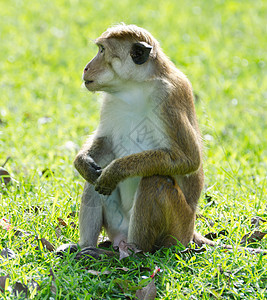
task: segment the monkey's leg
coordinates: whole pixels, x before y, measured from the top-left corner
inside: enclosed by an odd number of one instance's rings
[[[122,240],[126,241],[127,240],[129,221],[129,216],[123,211],[121,201],[121,197],[119,188],[116,188],[111,195],[107,197],[103,202],[104,204],[103,208],[104,212],[104,219],[103,223],[107,233],[112,242],[114,247],[118,246],[120,241]]]
[[[195,213],[187,203],[183,193],[174,179],[166,176],[152,176],[150,177],[143,177],[140,182],[137,190],[129,227],[128,242],[137,244],[136,245],[141,249],[145,251],[153,251],[160,247],[165,246],[167,247],[176,244],[176,239],[180,241],[183,245],[187,245],[190,240],[192,240],[194,229]]]
[[[97,243],[98,237],[102,228],[103,222],[103,207],[101,199],[101,195],[94,190],[94,186],[87,182],[86,181],[83,193],[81,202],[79,218],[80,238],[79,244],[81,248],[90,247],[96,247]]]
[[[91,247],[91,256],[96,257],[94,256],[98,254],[93,255],[93,249],[96,247],[98,238],[103,224],[102,210],[103,210],[101,199],[99,194],[94,190],[94,186],[87,182],[86,181],[83,193],[81,202],[79,218],[80,232],[80,238],[79,245],[82,249],[87,247]],[[71,253],[79,251],[77,244],[63,244],[57,248],[56,253],[61,256],[64,253],[70,252]]]

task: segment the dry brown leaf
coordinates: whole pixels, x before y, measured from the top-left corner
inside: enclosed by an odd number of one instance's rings
[[[152,300],[156,298],[156,295],[157,293],[155,284],[154,279],[147,285],[147,286],[141,289],[136,291],[136,295],[137,299],[144,300]]]
[[[67,224],[62,218],[58,218],[58,225],[61,226],[66,227],[67,225]]]
[[[61,228],[58,226],[56,226],[55,231],[56,237],[59,239],[61,237],[62,233]]]
[[[73,211],[67,215],[67,218],[74,217],[75,217],[79,214],[78,213],[77,211]]]
[[[122,240],[119,244],[119,251],[120,255],[119,260],[123,260],[122,259],[127,257],[130,256],[131,253],[129,253],[127,243],[123,241]]]
[[[32,279],[30,283],[30,287],[31,291],[34,291],[36,288],[36,292],[37,292],[41,290],[40,286],[36,281]]]
[[[120,255],[119,260],[121,260],[129,256],[133,253],[141,253],[142,251],[137,248],[135,244],[131,243],[126,243],[126,242],[122,240],[119,244],[119,251]]]
[[[215,222],[211,219],[207,217],[203,216],[205,215],[200,214],[196,214],[196,219],[202,219],[206,222],[207,226],[212,227],[215,225]]]
[[[22,237],[30,236],[32,233],[26,231],[18,228],[13,228],[14,234],[15,236]]]
[[[55,251],[55,247],[47,240],[45,238],[41,238],[40,240],[44,249],[45,247],[47,250],[51,252]],[[35,236],[35,238],[38,242],[39,240],[38,236]]]
[[[39,175],[41,177],[48,178],[52,176],[54,176],[55,172],[48,168],[46,168],[40,172]]]
[[[25,209],[24,212],[28,213],[32,213],[32,212],[37,214],[44,210],[44,208],[40,206],[36,205],[34,205],[30,206],[31,207]]]
[[[205,238],[207,238],[211,240],[213,240],[217,238],[221,235],[227,236],[229,234],[227,230],[224,229],[218,232],[219,233],[211,232],[205,235]]]
[[[214,232],[210,232],[204,236],[206,238],[210,240],[213,240],[217,238],[218,236],[218,234]]]
[[[186,254],[190,253],[188,254],[201,253],[206,251],[208,250],[204,247],[200,247],[202,248],[195,248],[197,249],[191,248],[187,248],[183,250],[182,250],[178,252],[182,254]]]
[[[134,271],[138,271],[140,272],[149,271],[150,273],[151,269],[152,268],[144,267],[141,266],[141,267],[130,269],[126,267],[117,267],[116,270],[120,270],[125,272]]]
[[[95,275],[104,275],[111,274],[111,271],[106,270],[102,272],[101,271],[91,270],[86,271],[90,274]]]
[[[77,223],[76,225],[75,222],[71,221],[73,222],[70,222],[70,226],[74,229],[77,227]]]
[[[41,242],[44,248],[46,248],[48,251],[53,252],[55,249],[55,247],[47,240],[45,238],[41,238]]]
[[[53,272],[51,268],[50,269],[49,274],[52,278],[51,285],[51,289],[50,289],[52,294],[55,295],[56,295],[57,291],[56,285],[55,282],[55,277]]]
[[[8,185],[11,181],[11,177],[8,171],[2,167],[0,167],[0,184],[3,183],[6,185]]]
[[[267,220],[264,219],[258,216],[254,217],[252,217],[251,220],[251,225],[253,225],[255,227],[259,227],[261,221],[262,223],[267,222]]]
[[[12,259],[16,258],[16,255],[13,250],[12,250],[8,248],[5,248],[1,251],[0,256],[1,256],[5,258]]]
[[[7,278],[11,278],[10,277],[9,275],[4,275],[6,276],[0,276],[0,291],[5,291],[5,287]]]
[[[25,284],[18,282],[17,281],[13,287],[13,290],[12,290],[16,297],[18,297],[19,295],[23,296],[22,295],[27,298],[28,292],[28,288]]]
[[[255,231],[245,234],[242,238],[240,242],[240,244],[244,244],[247,243],[247,244],[255,242],[262,240],[262,239],[266,234],[266,233],[256,230]]]
[[[121,270],[126,272],[130,271],[130,269],[125,267],[117,267],[116,270]]]

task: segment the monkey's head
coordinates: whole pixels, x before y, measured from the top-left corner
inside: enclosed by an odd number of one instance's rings
[[[99,49],[97,54],[86,66],[84,70],[83,78],[86,88],[90,91],[98,91],[115,92],[121,90],[126,84],[145,81],[155,75],[156,62],[160,49],[158,42],[154,39],[150,33],[145,30],[134,25],[126,25],[122,24],[110,28],[101,35],[95,42]]]

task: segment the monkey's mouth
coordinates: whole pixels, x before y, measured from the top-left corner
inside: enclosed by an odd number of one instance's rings
[[[89,85],[90,83],[94,83],[92,82],[94,81],[86,80],[84,81],[85,85]]]

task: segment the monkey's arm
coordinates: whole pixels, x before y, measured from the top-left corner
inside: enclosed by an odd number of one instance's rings
[[[99,137],[97,138],[92,138],[87,141],[77,155],[74,161],[75,167],[84,179],[88,181],[89,183],[94,184],[100,175],[102,171],[101,167],[106,165],[113,159],[109,157],[111,153],[110,150],[111,148],[108,141],[107,137]]]
[[[99,193],[106,194],[110,194],[119,182],[129,177],[139,176],[144,177],[155,175],[184,175],[192,173],[198,170],[201,164],[201,148],[198,130],[193,128],[185,114],[180,114],[178,118],[175,120],[177,131],[173,133],[173,127],[169,129],[168,133],[170,140],[170,147],[165,149],[149,150],[127,156],[113,160],[103,171],[96,183],[95,188]]]

